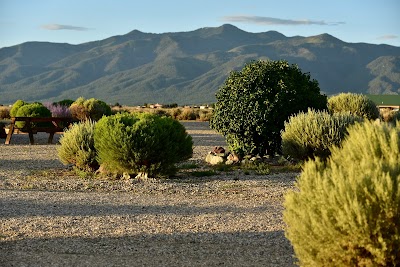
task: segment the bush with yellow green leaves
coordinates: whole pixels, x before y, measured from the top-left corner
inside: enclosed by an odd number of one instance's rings
[[[287,225],[286,235],[293,245],[295,252],[301,266],[400,266],[400,123],[396,127],[385,124],[376,124],[369,122],[356,124],[348,129],[349,134],[340,147],[333,147],[331,156],[326,163],[317,158],[306,162],[296,184],[298,190],[289,192],[285,197],[285,203],[284,220]]]

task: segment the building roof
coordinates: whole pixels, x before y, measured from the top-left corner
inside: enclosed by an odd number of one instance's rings
[[[366,95],[367,97],[373,101],[376,105],[381,106],[400,106],[400,95]]]

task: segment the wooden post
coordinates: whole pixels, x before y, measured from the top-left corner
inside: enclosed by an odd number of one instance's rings
[[[10,144],[11,139],[14,131],[15,118],[12,118],[11,123],[9,129],[9,131],[6,138],[5,144]]]

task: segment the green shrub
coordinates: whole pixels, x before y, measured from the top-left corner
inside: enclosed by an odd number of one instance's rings
[[[321,95],[317,80],[310,80],[310,74],[302,73],[298,66],[292,65],[285,61],[259,61],[248,64],[239,72],[233,71],[216,94],[217,101],[210,122],[210,126],[226,137],[230,150],[241,156],[249,154],[258,154],[262,156],[266,154],[273,155],[281,150],[281,131],[284,127],[284,122],[291,115],[310,108],[325,109],[327,101],[325,96]]]
[[[153,177],[172,174],[176,171],[174,164],[182,160],[189,158],[192,154],[192,139],[186,132],[184,127],[177,121],[171,118],[158,116],[153,114],[145,113],[139,113],[135,114],[118,114],[108,117],[104,117],[98,121],[95,131],[95,144],[98,154],[98,161],[104,169],[112,173],[122,174],[123,173],[143,175],[148,175]]]
[[[80,120],[84,120],[89,119],[96,121],[97,121],[105,115],[108,116],[112,114],[111,107],[104,102],[100,100],[93,98],[85,100],[82,96],[75,101],[75,102],[71,104],[70,109],[72,116]]]
[[[292,157],[294,159],[303,160],[317,156],[323,158],[330,156],[330,148],[333,146],[339,146],[346,135],[348,126],[363,119],[350,114],[335,114],[331,115],[325,111],[319,111],[309,110],[307,113],[301,112],[296,115],[290,117],[288,122],[285,122],[285,128],[282,134],[282,151],[283,155]]]
[[[16,117],[17,115],[18,109],[24,105],[28,104],[25,101],[21,100],[17,100],[12,106],[11,110],[10,111],[10,116],[12,117]]]
[[[333,147],[331,158],[325,163],[318,158],[314,161],[307,161],[296,184],[298,189],[288,193],[285,197],[285,203],[284,220],[287,225],[286,236],[291,242],[301,266],[400,266],[400,123],[395,128],[385,124],[374,124],[368,121],[362,124],[358,123],[348,129],[349,133],[342,144],[342,148]]]
[[[90,120],[85,120],[85,121],[75,124],[63,134],[60,139],[60,146],[57,147],[59,159],[65,164],[72,164],[80,170],[87,171],[92,171],[98,169],[98,164],[96,158],[96,152],[94,144],[94,133],[95,123]]]
[[[51,117],[51,113],[49,109],[44,106],[40,103],[34,103],[30,104],[26,104],[20,107],[16,113],[16,117]],[[33,128],[34,127],[49,127],[51,123],[49,122],[42,122],[38,123],[32,123]],[[25,124],[26,123],[22,121],[18,121],[14,124],[19,128],[24,128]]]
[[[379,110],[374,102],[364,95],[360,94],[350,93],[341,93],[341,94],[328,98],[328,109],[331,114],[338,113],[350,113],[354,115],[359,116],[371,120],[377,119],[380,115]]]

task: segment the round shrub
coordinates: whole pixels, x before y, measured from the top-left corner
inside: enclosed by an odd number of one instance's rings
[[[191,157],[192,153],[192,141],[191,136],[187,134],[185,128],[177,121],[171,118],[158,116],[154,114],[144,113],[138,113],[136,114],[118,114],[108,117],[104,117],[98,121],[95,130],[95,145],[98,155],[98,161],[104,169],[112,173],[120,174],[124,173],[142,175],[147,175],[153,177],[173,174],[175,170],[174,164],[180,161]]]
[[[104,116],[108,116],[112,114],[111,107],[104,102],[100,100],[93,98],[85,100],[83,97],[80,97],[70,106],[70,110],[73,117],[78,119],[81,120],[91,119],[92,120],[97,121]]]
[[[217,99],[210,122],[210,126],[226,137],[230,150],[241,156],[250,154],[262,156],[266,154],[273,155],[281,150],[281,131],[284,127],[284,122],[291,115],[310,108],[321,109],[326,109],[326,96],[320,94],[318,82],[310,79],[310,75],[302,72],[298,66],[289,64],[285,61],[258,61],[247,64],[240,72],[233,71],[225,81],[224,85],[219,89],[216,95]]]
[[[10,111],[10,116],[12,117],[16,117],[17,115],[18,109],[24,105],[28,104],[25,101],[21,100],[17,100],[12,106],[11,110]]]
[[[332,115],[325,111],[321,111],[309,110],[307,113],[301,112],[289,118],[282,133],[282,151],[283,155],[292,157],[293,159],[303,160],[316,157],[327,158],[330,154],[330,148],[333,146],[339,146],[347,133],[347,127],[357,121],[361,121],[362,117],[357,117],[353,115],[344,113]]]
[[[73,164],[77,168],[84,171],[92,171],[98,169],[98,164],[96,158],[96,152],[94,144],[94,133],[95,123],[90,120],[86,120],[79,123],[74,124],[71,128],[64,132],[60,139],[60,145],[57,149],[59,159],[65,164]]]
[[[16,117],[51,117],[51,113],[50,110],[40,103],[33,103],[31,104],[26,104],[20,107],[17,112]],[[42,127],[48,127],[50,123],[46,122],[42,122],[38,123],[33,123],[32,127],[33,126]],[[18,121],[14,124],[19,128],[24,128],[25,124],[26,123],[22,121]]]
[[[328,98],[328,109],[331,114],[338,113],[350,113],[357,116],[363,117],[370,120],[374,120],[379,118],[380,114],[379,110],[375,103],[367,97],[365,95],[352,93],[341,93],[341,94]]]
[[[298,189],[288,193],[285,197],[285,203],[284,220],[287,225],[286,236],[291,242],[301,266],[400,266],[400,123],[395,128],[385,124],[375,124],[371,122],[362,123],[358,123],[348,129],[349,134],[342,143],[342,148],[333,147],[331,156],[325,164],[318,158],[314,161],[307,161],[296,185]]]

